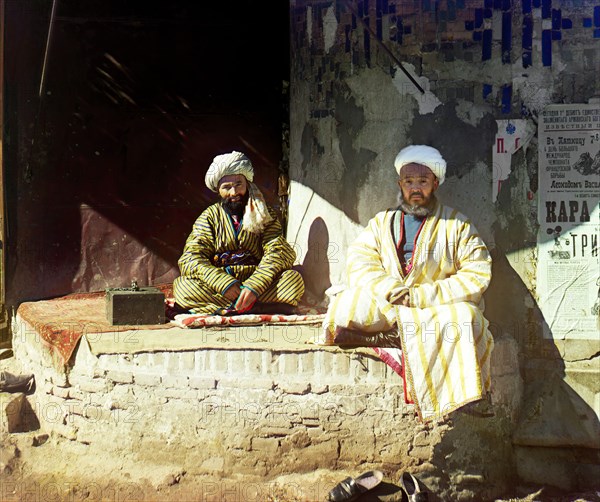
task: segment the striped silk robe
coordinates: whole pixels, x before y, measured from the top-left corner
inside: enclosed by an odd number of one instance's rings
[[[367,332],[377,332],[398,329],[402,352],[398,349],[375,349],[381,358],[398,372],[402,355],[406,393],[414,403],[419,417],[424,420],[439,419],[463,405],[481,399],[490,389],[490,354],[493,348],[493,340],[482,312],[483,306],[482,296],[491,279],[491,258],[484,243],[466,217],[457,211],[438,202],[433,215],[426,219],[418,236],[410,271],[404,276],[392,232],[393,217],[397,210],[390,210],[378,213],[349,248],[347,260],[348,287],[332,297],[324,323],[326,339],[332,341],[336,326]],[[410,307],[391,304],[408,290],[410,297]]]
[[[266,303],[285,303],[296,306],[304,291],[304,282],[299,273],[291,269],[295,259],[295,252],[282,234],[282,228],[273,209],[268,207],[273,220],[260,235],[243,230],[243,224],[237,234],[229,216],[224,210],[219,202],[208,207],[197,219],[186,242],[183,253],[178,262],[181,274],[173,283],[175,302],[196,314],[213,314],[230,306],[231,302],[222,295],[237,281],[258,294],[258,301]],[[228,251],[235,251],[241,249],[251,252],[259,265],[234,265],[227,267],[218,267],[213,264],[215,255]]]

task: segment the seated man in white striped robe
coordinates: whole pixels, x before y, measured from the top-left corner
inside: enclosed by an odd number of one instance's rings
[[[181,274],[174,282],[173,287],[176,304],[192,313],[228,315],[251,313],[293,314],[304,291],[304,283],[300,273],[292,269],[296,254],[283,235],[275,210],[267,205],[262,194],[253,182],[254,172],[250,159],[242,153],[236,151],[215,157],[206,174],[205,181],[208,189],[219,193],[221,200],[210,206],[198,217],[186,242],[183,253],[178,262]]]
[[[347,256],[347,287],[332,296],[324,324],[325,336],[328,342],[335,341],[336,334],[348,329],[370,333],[397,330],[402,349],[375,349],[383,360],[403,376],[407,401],[414,403],[417,412],[423,420],[438,419],[465,404],[482,399],[490,391],[490,375],[489,364],[493,341],[483,314],[483,294],[491,280],[491,258],[485,245],[474,227],[464,215],[438,201],[434,193],[445,178],[446,163],[437,149],[423,145],[412,145],[401,150],[394,161],[399,177],[399,207],[378,213],[349,248]]]

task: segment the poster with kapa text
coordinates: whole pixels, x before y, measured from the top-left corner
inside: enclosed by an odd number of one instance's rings
[[[549,105],[540,116],[538,133],[539,145],[539,162],[538,213],[539,217],[537,283],[536,288],[539,304],[545,319],[544,333],[546,337],[558,339],[600,339],[600,263],[599,250],[600,214],[600,104]]]

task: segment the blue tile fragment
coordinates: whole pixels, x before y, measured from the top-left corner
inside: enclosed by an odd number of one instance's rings
[[[551,0],[542,0],[542,18],[545,19],[549,19],[551,16],[551,7],[552,3]]]
[[[370,44],[371,46],[371,40],[369,31],[365,29],[364,32],[364,49],[365,59],[368,65],[370,63],[371,57]]]
[[[531,0],[522,0],[522,13],[525,14],[530,14],[532,11],[532,5]]]
[[[502,87],[502,107],[501,109],[503,114],[509,114],[511,110],[512,90],[512,85],[507,85]]]
[[[597,29],[594,29],[594,38],[600,38],[600,30],[599,28],[595,28]]]
[[[473,31],[474,27],[474,21],[465,21],[465,30],[468,31]]]
[[[478,8],[476,9],[475,10],[475,28],[481,28],[483,24],[483,9],[479,8]]]
[[[552,30],[552,40],[561,40],[562,38],[562,36],[561,31],[557,30]]]
[[[402,44],[403,40],[403,25],[402,18],[398,17],[396,24],[397,28],[396,33],[397,40],[396,40],[398,44]]]
[[[505,12],[512,10],[512,0],[502,0],[502,11]]]
[[[523,18],[522,33],[522,48],[525,50],[532,50],[533,26],[533,20],[531,16],[526,16]]]
[[[492,92],[492,85],[488,84],[483,84],[482,96],[484,100],[485,99],[489,97],[487,96],[490,96]]]
[[[457,0],[456,3],[456,8],[459,9],[464,9],[465,7],[465,0]]]
[[[583,27],[588,28],[592,27],[592,19],[590,18],[583,18]]]
[[[456,19],[456,4],[454,0],[447,0],[448,18],[449,21],[455,21]]]
[[[527,68],[531,66],[532,64],[532,51],[523,51],[522,58],[522,62],[523,68]]]
[[[543,66],[552,66],[552,34],[551,30],[542,30],[542,60]]]
[[[533,0],[533,7],[536,8],[540,8],[541,4],[541,0]]]
[[[596,27],[600,27],[600,6],[595,6],[594,9],[594,26]]]
[[[493,0],[484,0],[484,7],[485,9],[489,9],[493,8]]]
[[[487,19],[490,18],[492,18],[493,14],[493,10],[491,9],[484,9],[483,17]]]
[[[555,30],[560,30],[561,28],[561,10],[559,9],[552,9],[552,29]]]
[[[503,64],[510,64],[511,60],[512,38],[512,15],[509,11],[502,14],[502,60]]]
[[[562,29],[572,29],[572,20],[567,18],[563,18],[561,24]]]
[[[474,31],[473,34],[473,41],[481,41],[482,39],[482,32],[480,31]]]
[[[492,29],[484,29],[483,32],[482,56],[482,61],[490,60],[492,53]]]

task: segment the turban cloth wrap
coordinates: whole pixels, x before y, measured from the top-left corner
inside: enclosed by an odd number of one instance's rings
[[[254,170],[251,162],[249,158],[241,152],[233,151],[233,152],[216,156],[209,168],[206,174],[205,179],[206,186],[213,192],[218,192],[219,182],[224,176],[235,175],[241,175],[245,177],[248,183],[248,188],[249,198],[245,210],[243,218],[243,226],[245,230],[254,233],[261,233],[273,219],[269,212],[268,208],[263,195],[256,185],[253,183],[254,175]]]
[[[446,162],[438,150],[432,147],[425,145],[412,145],[406,147],[399,152],[395,160],[394,165],[399,175],[403,166],[413,163],[423,165],[429,168],[437,178],[440,185],[444,182],[446,171]]]

